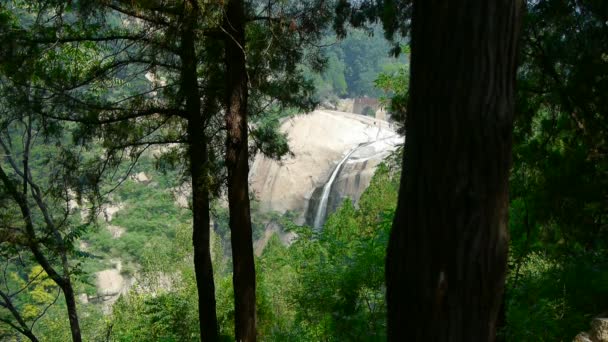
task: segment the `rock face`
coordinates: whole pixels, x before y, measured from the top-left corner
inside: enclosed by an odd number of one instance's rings
[[[324,110],[318,110],[311,113],[290,118],[282,124],[281,130],[287,133],[291,149],[294,155],[279,162],[257,155],[251,168],[250,179],[252,190],[261,203],[261,210],[283,213],[291,211],[297,214],[296,223],[313,225],[319,204],[322,200],[323,189],[333,174],[337,171],[330,188],[327,201],[327,213],[332,213],[346,197],[357,201],[369,183],[376,167],[399,144],[403,143],[403,137],[399,137],[389,122],[355,114]]]
[[[574,338],[573,342],[608,342],[608,318],[602,316],[606,316],[606,314],[603,314],[598,317],[594,318],[592,322],[590,331],[581,333]]]
[[[106,227],[112,236],[112,238],[116,239],[119,238],[125,233],[126,229],[122,227],[113,225],[109,225]]]
[[[358,146],[343,165],[332,185],[327,205],[327,213],[334,212],[342,203],[348,197],[356,203],[369,184],[377,166],[393,151],[397,145],[403,142],[403,138],[395,135],[387,138],[382,138],[378,140]],[[316,209],[314,205],[309,205],[307,213],[307,217],[311,217],[314,209]],[[313,194],[312,203],[319,200]]]
[[[608,318],[595,318],[592,322],[591,332],[592,334],[591,336],[595,341],[608,342]]]
[[[119,204],[103,204],[102,209],[103,219],[108,223],[112,221],[114,215],[122,209],[123,209],[124,205],[121,203],[117,203]]]
[[[146,184],[150,182],[150,178],[146,174],[145,172],[141,172],[131,175],[131,179],[135,181],[135,182],[142,183]]]
[[[112,260],[115,265],[114,268],[104,270],[96,273],[97,296],[93,298],[87,298],[87,302],[94,301],[102,304],[102,311],[106,314],[111,313],[111,307],[121,295],[125,295],[134,283],[134,278],[126,278],[121,274],[122,266],[122,262],[119,260]],[[82,298],[80,302],[84,302]]]

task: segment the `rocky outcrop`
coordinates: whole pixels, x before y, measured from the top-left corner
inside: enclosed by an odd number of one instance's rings
[[[591,324],[591,328],[589,332],[584,332],[579,334],[574,338],[573,342],[608,342],[608,318],[604,317],[596,317]]]
[[[296,223],[304,223],[313,224],[315,213],[322,195],[323,188],[335,170],[349,152],[356,149],[341,166],[331,188],[328,203],[328,212],[334,210],[346,196],[357,201],[369,183],[377,165],[403,141],[388,122],[356,114],[324,110],[318,110],[309,114],[296,116],[285,121],[280,129],[287,134],[293,155],[281,161],[276,161],[257,155],[251,168],[250,178],[252,190],[261,203],[261,210],[283,213],[290,211],[297,213]]]
[[[144,172],[138,172],[140,173],[133,174],[130,176],[132,180],[133,180],[138,183],[142,183],[147,184],[151,181],[150,177]]]
[[[97,296],[93,297],[87,297],[86,302],[100,303],[102,306],[102,311],[106,314],[111,313],[112,306],[118,299],[122,295],[127,294],[129,289],[135,282],[134,278],[126,277],[121,274],[122,268],[122,262],[119,260],[111,260],[114,265],[114,268],[107,269],[96,273],[96,278]],[[81,302],[85,302],[84,298],[80,298]]]
[[[403,138],[398,136],[380,139],[369,144],[365,144],[357,148],[342,167],[333,185],[329,196],[327,212],[334,212],[342,203],[346,198],[350,198],[353,202],[357,203],[360,197],[369,184],[377,166],[394,150],[397,145],[403,142]]]
[[[114,239],[120,238],[125,232],[127,230],[123,227],[118,226],[114,225],[109,225],[106,227],[112,236],[113,240]]]
[[[190,200],[192,196],[192,187],[190,182],[186,182],[178,186],[170,189],[171,192],[174,198],[175,203],[178,207],[183,208],[189,209],[191,204],[190,205]]]

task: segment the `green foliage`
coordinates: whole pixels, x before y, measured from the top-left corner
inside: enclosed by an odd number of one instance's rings
[[[200,337],[198,319],[198,302],[192,299],[198,297],[192,259],[190,229],[186,224],[177,228],[175,239],[157,244],[153,243],[144,255],[138,280],[144,291],[132,290],[128,296],[121,297],[113,307],[113,311],[106,328],[112,341],[198,341]],[[212,234],[212,247],[216,286],[216,300],[218,304],[218,316],[222,334],[231,336],[233,329],[233,308],[230,276],[227,272],[220,239],[217,235]]]
[[[391,114],[391,118],[400,125],[404,126],[408,99],[409,89],[409,64],[399,66],[396,68],[387,68],[381,73],[378,76],[374,82],[376,87],[381,90],[382,90],[383,94],[380,98],[381,104],[386,107],[388,112]],[[409,57],[409,46],[404,49]]]
[[[183,292],[174,291],[159,294],[158,296],[142,295],[133,294],[119,299],[114,306],[113,318],[110,326],[113,341],[161,341],[167,342],[188,341],[198,341],[200,336],[198,330],[197,302],[193,300]]]
[[[66,243],[77,292],[95,294],[94,272],[105,269],[110,258],[120,258],[125,265],[124,273],[137,274],[141,285],[152,291],[135,291],[119,300],[107,318],[94,303],[79,307],[84,340],[147,341],[190,341],[198,338],[196,288],[191,251],[190,212],[175,205],[170,189],[183,181],[185,150],[175,146],[156,162],[165,172],[154,172],[154,159],[144,154],[134,172],[145,171],[153,180],[147,184],[126,180],[110,200],[123,206],[110,224],[126,228],[123,236],[114,239],[102,221],[94,231],[81,222],[78,211],[65,210],[65,201],[73,198],[81,207],[96,203],[98,190],[113,190],[114,182],[101,183],[100,166],[118,167],[117,176],[129,170],[122,157],[139,158],[143,148],[122,149],[121,144],[182,140],[185,132],[184,119],[173,112],[183,110],[183,92],[176,51],[180,45],[176,35],[182,20],[170,10],[151,19],[170,18],[170,29],[150,22],[144,33],[148,40],[128,39],[128,43],[79,41],[86,37],[119,34],[140,35],[139,25],[123,26],[126,15],[106,13],[97,2],[14,2],[0,8],[0,133],[14,150],[4,157],[24,155],[24,126],[30,114],[47,114],[34,119],[38,144],[31,149],[31,177],[39,181],[51,212],[65,218],[59,237]],[[524,29],[510,192],[511,259],[507,286],[505,338],[515,341],[568,340],[587,327],[591,317],[606,310],[608,301],[607,158],[607,62],[606,1],[543,0],[529,3]],[[254,202],[254,239],[262,238],[268,222],[278,223],[299,236],[289,248],[274,235],[257,261],[259,335],[261,340],[302,341],[385,340],[384,261],[386,245],[397,198],[399,172],[381,165],[357,206],[346,200],[319,231],[293,225],[287,217],[259,213]],[[326,69],[318,75],[320,60],[314,51],[305,51],[287,25],[260,22],[247,26],[247,41],[253,150],[278,159],[290,152],[286,137],[277,130],[285,117],[314,107],[313,90],[321,100],[335,101],[340,97],[379,96],[396,122],[404,122],[408,95],[407,47],[395,46],[406,55],[400,60],[387,57],[392,46],[380,38],[380,30],[372,24],[380,17],[387,37],[406,33],[411,1],[364,1],[338,1],[336,27],[340,41],[325,48]],[[63,298],[44,312],[55,299],[57,288],[28,257],[9,263],[3,285],[13,289],[24,288],[15,303],[29,323],[45,312],[33,329],[43,341],[68,341],[69,329]],[[216,201],[213,210],[215,233],[212,237],[218,316],[222,337],[233,341],[234,311],[227,210]],[[223,48],[202,37],[195,48],[200,61],[197,73],[212,113],[220,113],[222,71],[216,67]],[[6,186],[0,186],[1,257],[23,254],[26,239],[12,229],[22,216],[16,206],[10,203]],[[33,216],[54,265],[59,250],[44,227],[42,214],[36,212]],[[213,194],[219,194],[222,159],[220,150],[211,152],[213,163],[210,182]],[[209,6],[211,14],[200,20],[198,33],[217,24],[222,14]],[[295,24],[321,27],[328,22],[327,11],[310,21]],[[16,339],[14,332],[0,324],[0,339]],[[346,21],[365,28],[346,35],[343,26]],[[167,85],[145,79],[144,74],[152,69]],[[87,241],[92,259],[76,248],[77,241]],[[133,8],[149,15],[149,2],[132,3]],[[283,0],[277,5],[286,10],[303,9]],[[86,122],[82,125],[56,122],[53,117]],[[221,117],[207,122],[213,130],[222,126]],[[155,109],[135,120],[123,119],[133,113],[142,113]],[[109,124],[98,126],[100,118],[117,120]],[[18,173],[10,171],[9,180],[19,180]],[[334,43],[335,37],[327,35],[323,43]],[[58,42],[57,38],[71,38],[73,42]],[[320,30],[307,31],[314,39]],[[0,318],[11,318],[3,309]],[[38,18],[33,14],[45,6]]]
[[[605,55],[608,31],[604,24],[607,7],[605,2],[584,2],[547,0],[529,4],[526,19],[522,49],[522,61],[518,77],[518,114],[514,134],[514,159],[510,185],[511,199],[510,229],[512,242],[510,266],[511,273],[507,288],[507,324],[505,332],[508,339],[521,341],[570,340],[579,332],[587,330],[591,318],[606,311],[608,292],[606,274],[608,240],[606,200],[608,193],[608,184],[605,176],[608,169],[606,130],[608,122],[606,97],[598,95],[608,92],[606,80],[608,73]]]
[[[385,165],[380,165],[369,187],[361,197],[358,209],[348,200],[329,218],[321,231],[315,231],[307,227],[291,227],[299,236],[290,247],[284,247],[276,237],[271,240],[259,261],[260,333],[270,340],[289,340],[298,341],[321,340],[359,340],[374,341],[385,339],[384,268],[384,255],[396,202],[398,176]]]
[[[380,74],[390,69],[396,69],[405,62],[405,58],[394,58],[389,56],[390,45],[382,38],[380,29],[376,27],[372,31],[358,30],[352,30],[344,39],[338,39],[332,35],[327,35],[324,40],[328,46],[323,51],[326,58],[326,65],[322,73],[318,75],[305,68],[306,73],[308,78],[314,81],[318,97],[322,100],[329,100],[347,97],[380,97],[381,91],[373,84]]]
[[[508,282],[507,323],[505,334],[508,341],[546,341],[571,340],[582,331],[586,331],[593,316],[605,310],[605,303],[608,303],[608,275],[605,271],[608,267],[608,260],[605,253],[593,255],[583,254],[557,261],[537,253],[531,253],[521,267],[517,283],[512,275]]]
[[[40,341],[51,342],[63,342],[71,340],[70,328],[66,310],[65,303],[60,299],[57,303],[49,308],[44,316],[40,320],[35,329],[34,332]],[[106,319],[100,308],[94,305],[78,305],[79,322],[82,330],[82,335],[83,341],[105,341],[105,330],[104,330]]]
[[[398,188],[398,172],[382,164],[378,169],[369,187],[361,197],[358,210],[349,200],[334,214],[330,216],[324,229],[318,233],[306,227],[297,227],[286,218],[267,216],[265,220],[274,220],[289,230],[297,232],[299,237],[290,247],[285,246],[276,235],[271,237],[261,257],[257,258],[257,294],[259,339],[264,340],[308,341],[313,340],[382,340],[384,336],[384,255]],[[189,245],[190,239],[186,224],[177,227],[174,240],[150,244],[146,249],[140,271],[146,286],[158,289],[156,295],[136,292],[122,299],[114,306],[112,317],[108,323],[113,341],[190,341],[198,332],[196,301],[190,300],[196,297],[196,289]],[[234,314],[232,280],[229,260],[223,250],[220,235],[212,234],[217,306],[221,335],[228,341],[233,339]],[[161,273],[175,274],[179,274],[171,283],[171,289],[159,289],[154,279]]]

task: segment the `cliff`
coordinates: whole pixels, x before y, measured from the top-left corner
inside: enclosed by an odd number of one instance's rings
[[[398,135],[388,122],[356,114],[324,110],[317,110],[311,113],[290,118],[282,124],[281,130],[287,134],[293,156],[277,161],[257,155],[252,165],[250,175],[251,188],[261,204],[261,210],[283,213],[291,211],[297,214],[297,223],[313,225],[319,204],[322,200],[324,187],[336,171],[327,198],[327,213],[333,212],[346,196],[357,201],[369,183],[376,167],[397,145],[403,142],[403,138]]]

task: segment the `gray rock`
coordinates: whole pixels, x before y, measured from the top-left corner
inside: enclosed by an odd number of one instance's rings
[[[573,342],[593,342],[590,338],[588,334],[584,332],[579,334],[574,338]]]
[[[590,332],[591,338],[594,342],[608,342],[608,318],[595,318],[591,324],[591,328]]]
[[[591,329],[587,332],[583,332],[579,334],[574,338],[573,342],[608,342],[608,318],[602,317],[606,315],[601,315],[593,319],[591,325]]]

